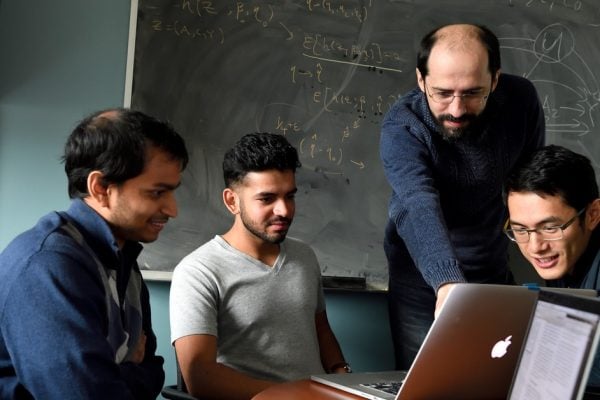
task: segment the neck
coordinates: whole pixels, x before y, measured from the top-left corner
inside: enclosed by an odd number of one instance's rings
[[[254,258],[271,267],[273,266],[280,252],[280,248],[279,244],[269,243],[259,238],[248,232],[240,232],[233,227],[226,233],[221,236],[226,242],[237,250],[253,258]]]

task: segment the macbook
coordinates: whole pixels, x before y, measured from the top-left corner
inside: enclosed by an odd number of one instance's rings
[[[538,291],[518,286],[471,284],[457,284],[449,293],[440,313],[432,325],[409,371],[393,371],[380,373],[328,374],[311,376],[313,380],[374,400],[407,399],[506,399],[537,298]],[[399,393],[396,385],[402,381]],[[391,393],[384,393],[388,388]]]

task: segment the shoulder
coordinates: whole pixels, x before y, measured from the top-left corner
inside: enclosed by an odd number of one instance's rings
[[[34,227],[16,237],[6,248],[0,255],[0,276],[7,273],[21,273],[26,270],[28,265],[34,262],[38,263],[43,262],[48,263],[47,268],[51,269],[56,266],[50,259],[62,258],[66,260],[76,260],[86,259],[84,249],[73,239],[67,234],[60,229],[63,224],[63,220],[57,213],[53,212],[41,218]],[[41,272],[37,270],[33,272]]]
[[[536,95],[537,97],[537,92],[532,82],[526,78],[514,75],[502,73],[499,78],[497,89],[502,93],[512,97],[516,97],[520,96],[525,93],[526,94]]]
[[[285,252],[285,264],[291,264],[300,265],[304,268],[312,269],[320,274],[320,265],[314,249],[304,242],[298,239],[288,237],[283,243],[282,245]]]
[[[55,213],[51,213],[42,218],[34,227],[15,238],[0,256],[0,302],[4,303],[9,298],[16,299],[26,297],[31,290],[47,298],[54,297],[63,297],[73,299],[91,298],[95,293],[99,294],[103,289],[102,283],[96,265],[87,252],[73,239],[68,235],[61,231],[62,221],[59,215]]]
[[[520,119],[506,119],[506,114],[515,115],[525,115],[529,121],[538,121],[543,118],[543,110],[536,89],[531,81],[522,77],[508,74],[501,74],[496,89],[492,94],[488,103],[490,107],[491,113],[504,122],[503,124],[519,123]],[[540,128],[537,133],[543,134],[543,125],[538,124]]]
[[[424,94],[417,88],[407,93],[398,100],[394,104],[386,114],[382,122],[381,129],[381,150],[389,149],[396,141],[416,140],[420,142],[429,142],[431,136],[437,129],[437,125],[430,111]]]
[[[287,237],[284,243],[285,248],[287,253],[314,255],[314,251],[310,245],[299,239],[290,237]]]
[[[383,122],[384,126],[387,123],[394,121],[411,121],[422,116],[424,110],[423,105],[426,109],[426,100],[423,94],[419,88],[414,88],[399,98],[391,107],[384,117]]]
[[[227,265],[226,260],[230,257],[230,253],[225,244],[224,240],[218,236],[215,237],[202,245],[181,259],[174,269],[172,279],[172,283],[177,284],[182,281],[193,279],[199,279],[203,277],[216,274],[221,265],[223,270]]]

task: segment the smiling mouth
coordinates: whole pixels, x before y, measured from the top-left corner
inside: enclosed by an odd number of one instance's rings
[[[161,229],[167,224],[168,220],[154,220],[150,221],[150,224],[155,227],[159,229]]]
[[[555,255],[556,256],[546,257],[533,257],[538,267],[543,269],[548,268],[555,266],[559,256]]]

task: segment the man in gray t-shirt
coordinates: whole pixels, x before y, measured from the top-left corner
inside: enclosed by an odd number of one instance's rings
[[[300,241],[286,238],[295,210],[295,171],[300,165],[297,152],[282,135],[264,133],[244,135],[225,155],[223,169],[226,188],[222,191],[224,204],[234,216],[233,226],[224,234],[217,236],[185,257],[175,269],[172,281],[170,303],[171,334],[184,380],[191,394],[197,397],[214,397],[248,399],[262,390],[279,382],[307,378],[312,374],[327,372],[348,372],[349,368],[327,320],[319,264],[311,248]]]

